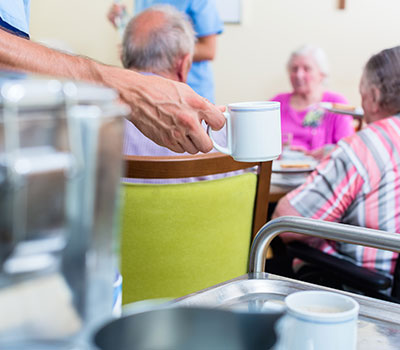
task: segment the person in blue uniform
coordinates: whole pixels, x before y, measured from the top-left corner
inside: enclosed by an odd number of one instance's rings
[[[206,98],[211,102],[215,102],[215,93],[214,78],[212,70],[211,62],[214,58],[216,53],[216,47],[217,35],[221,34],[223,30],[223,24],[219,16],[216,6],[215,0],[136,0],[134,6],[134,10],[136,14],[154,5],[161,4],[169,4],[174,6],[179,10],[187,15],[191,21],[197,36],[197,44],[196,42],[192,67],[188,75],[187,83],[200,95]],[[114,4],[111,8],[107,18],[116,26],[116,18],[122,15],[126,10],[122,4]]]

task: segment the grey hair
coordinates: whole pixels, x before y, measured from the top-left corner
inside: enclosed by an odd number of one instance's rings
[[[379,90],[380,94],[378,103],[381,109],[391,114],[398,114],[400,111],[400,45],[392,48],[386,49],[372,56],[367,62],[364,69],[364,76],[368,85],[373,85]]]
[[[287,68],[289,69],[294,58],[300,56],[306,56],[311,55],[314,59],[320,71],[325,77],[323,83],[327,83],[330,71],[329,63],[325,52],[322,48],[310,45],[306,44],[308,45],[304,45],[292,52],[287,63]]]
[[[128,24],[123,38],[122,59],[123,66],[127,68],[146,71],[159,72],[169,72],[174,68],[177,59],[184,55],[189,54],[193,55],[196,38],[194,30],[191,23],[186,15],[170,5],[157,5],[149,8],[132,18]],[[151,31],[144,40],[136,33],[139,29],[136,23],[138,17],[152,11],[164,13],[165,21]]]

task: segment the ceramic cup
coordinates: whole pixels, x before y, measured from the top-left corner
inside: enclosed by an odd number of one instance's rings
[[[355,300],[350,297],[337,293],[322,291],[304,291],[291,294],[285,298],[287,314],[279,326],[280,339],[279,350],[287,349],[294,350],[335,350],[340,349],[355,350],[357,346],[357,324],[359,305]]]
[[[251,162],[256,161],[266,161],[278,158],[281,152],[281,129],[280,106],[279,102],[262,101],[260,102],[247,102],[228,104],[228,111],[224,113],[226,119],[227,137],[226,148],[216,143],[212,135],[212,130],[208,127],[208,133],[213,142],[215,149],[223,153],[231,155],[237,161]]]

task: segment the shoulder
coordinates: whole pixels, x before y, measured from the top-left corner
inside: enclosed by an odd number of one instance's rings
[[[223,30],[223,23],[220,18],[217,8],[215,0],[187,0],[188,6],[186,12],[192,20],[194,27],[198,37],[206,36],[216,34],[220,34]]]
[[[388,129],[394,129],[399,130],[400,128],[400,114],[394,116],[388,117],[377,121],[368,125],[366,129],[370,128],[374,129],[378,128],[382,130],[383,129],[387,130]]]
[[[283,93],[279,94],[270,99],[270,101],[287,102],[289,99],[291,95],[291,93]]]
[[[348,103],[348,100],[342,94],[335,92],[329,91],[325,91],[323,95],[322,101],[329,102]]]
[[[382,154],[385,148],[380,140],[381,129],[379,126],[384,124],[378,123],[373,123],[360,131],[350,136],[341,139],[338,143],[338,147],[347,158],[352,160],[352,161],[358,170],[363,169],[376,166],[373,154]]]

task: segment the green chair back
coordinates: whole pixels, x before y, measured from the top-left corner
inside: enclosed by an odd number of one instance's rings
[[[123,304],[131,303],[140,300],[158,298],[177,298],[234,278],[247,273],[250,247],[254,229],[256,200],[260,185],[257,173],[247,172],[221,179],[177,184],[147,184],[123,183],[122,227],[121,248],[121,272],[123,279]],[[270,170],[268,176],[268,186],[264,185],[260,187],[269,190]],[[146,166],[139,166],[137,171],[142,171]],[[216,156],[202,155],[206,158]]]
[[[257,176],[251,173],[215,180],[172,185],[124,184],[124,200],[122,230],[121,261],[121,271],[123,278],[123,304],[145,299],[170,297],[176,298],[242,275],[247,272],[250,247]]]

